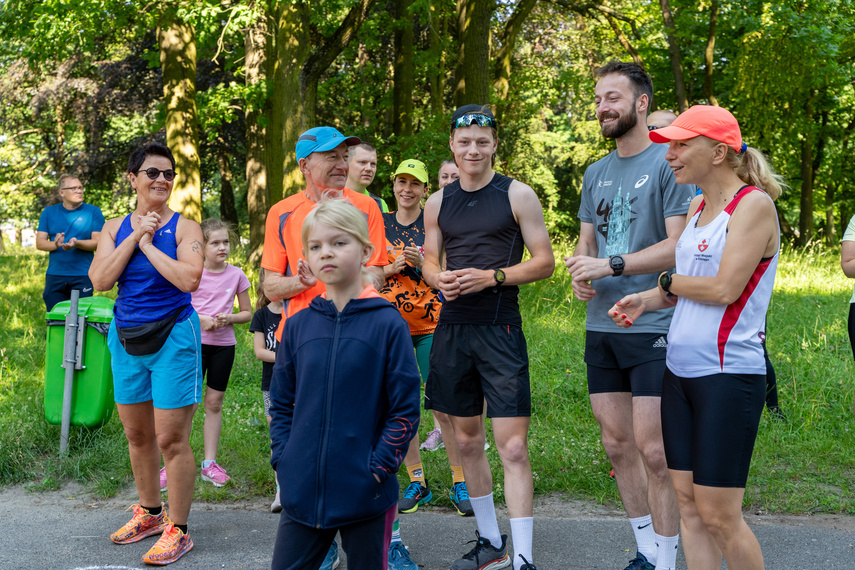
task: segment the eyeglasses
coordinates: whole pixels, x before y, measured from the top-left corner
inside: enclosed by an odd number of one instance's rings
[[[78,185],[78,186],[69,187],[61,188],[61,190],[82,191],[83,191],[83,187],[82,185]]]
[[[653,125],[649,125],[648,127],[648,131],[652,131],[661,128],[660,126]]]
[[[162,170],[152,167],[147,169],[138,171],[136,173],[143,172],[152,180],[157,180],[160,174],[162,173],[165,180],[167,181],[171,181],[175,178],[176,174],[175,170],[170,169]]]
[[[497,129],[497,124],[494,118],[488,116],[483,114],[476,114],[472,113],[463,115],[452,121],[451,126],[452,130],[459,128],[463,128],[471,126],[473,123],[483,127],[489,127]]]

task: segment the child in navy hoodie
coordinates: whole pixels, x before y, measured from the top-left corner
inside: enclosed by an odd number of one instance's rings
[[[419,417],[419,375],[407,324],[394,307],[367,284],[364,266],[373,253],[364,213],[344,200],[323,201],[307,216],[302,229],[303,257],[298,266],[302,282],[318,279],[326,285],[326,293],[313,299],[308,309],[288,318],[277,353],[270,392],[272,462],[281,486],[283,508],[274,549],[273,568],[277,570],[315,570],[320,567],[338,531],[347,557],[349,570],[386,570],[392,523],[395,519],[399,489],[396,475],[411,440],[417,433]]]

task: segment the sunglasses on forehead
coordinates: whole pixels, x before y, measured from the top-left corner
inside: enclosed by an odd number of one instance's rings
[[[152,180],[157,180],[160,174],[162,173],[165,180],[167,181],[171,181],[175,178],[176,172],[171,169],[161,170],[153,167],[146,169],[137,171],[137,173],[141,172],[145,172],[148,178]]]
[[[471,113],[460,116],[452,121],[451,128],[453,129],[469,127],[473,124],[476,124],[481,127],[489,127],[497,129],[497,124],[494,118],[488,116],[483,114]]]

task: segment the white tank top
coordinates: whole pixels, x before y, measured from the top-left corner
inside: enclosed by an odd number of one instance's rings
[[[678,300],[668,335],[667,366],[676,376],[692,378],[722,373],[735,374],[766,374],[761,340],[764,335],[766,314],[772,293],[779,253],[779,249],[772,257],[762,259],[755,269],[742,293],[736,301],[729,305],[701,303],[682,297]],[[755,187],[747,186],[739,191],[731,202],[714,220],[705,226],[696,226],[704,206],[703,202],[684,230],[676,246],[676,271],[678,275],[709,277],[717,275],[725,245],[729,220],[741,199],[752,191],[762,191]]]

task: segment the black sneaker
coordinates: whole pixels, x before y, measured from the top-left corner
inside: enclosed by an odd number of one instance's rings
[[[429,488],[427,479],[424,485],[418,481],[411,482],[403,493],[403,497],[399,500],[398,513],[412,513],[418,510],[419,505],[429,503],[433,498],[432,493]]]
[[[519,554],[519,556],[524,562],[524,563],[520,568],[520,570],[537,570],[535,565],[534,564],[529,562],[522,554]]]
[[[454,484],[449,494],[450,499],[454,505],[459,515],[464,516],[472,516],[474,515],[465,481]]]
[[[624,570],[655,570],[655,566],[649,562],[647,558],[641,553],[637,551],[636,558],[630,561],[629,565]]]
[[[481,538],[480,534],[476,531],[477,540],[472,542],[477,542],[476,546],[468,553],[461,558],[457,560],[451,565],[450,570],[497,570],[511,566],[511,561],[507,553],[507,535],[501,535],[502,543],[500,548],[496,548],[491,544],[489,540]]]

